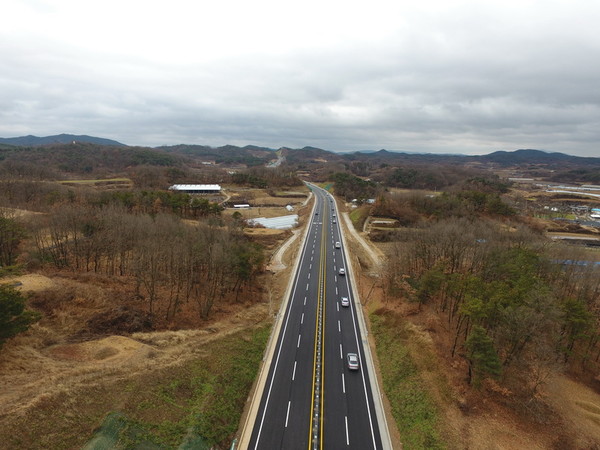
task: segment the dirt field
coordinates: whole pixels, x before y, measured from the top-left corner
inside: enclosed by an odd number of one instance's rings
[[[252,209],[260,207],[284,207],[287,205],[295,206],[303,203],[308,195],[308,189],[299,187],[296,192],[280,192],[275,196],[270,195],[268,191],[264,189],[250,188],[228,188],[227,192],[230,197],[228,201],[229,204],[250,204]]]

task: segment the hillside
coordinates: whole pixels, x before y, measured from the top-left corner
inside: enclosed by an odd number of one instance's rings
[[[471,156],[456,154],[444,154],[396,152],[383,149],[372,152],[339,153],[308,146],[297,149],[283,147],[276,149],[252,145],[243,146],[227,145],[218,147],[185,144],[155,147],[129,147],[109,139],[64,134],[39,138],[31,135],[19,138],[0,139],[0,171],[10,176],[33,172],[36,179],[53,179],[65,177],[96,175],[102,177],[129,176],[140,167],[162,167],[159,172],[145,177],[157,186],[181,180],[223,182],[224,170],[218,173],[208,168],[215,165],[223,169],[240,170],[267,166],[279,156],[284,157],[282,166],[291,171],[299,171],[314,181],[328,181],[335,173],[348,173],[387,187],[440,190],[451,187],[463,179],[482,176],[490,170],[500,177],[526,177],[553,182],[576,182],[586,184],[598,184],[600,180],[600,158],[581,157],[532,149],[522,149],[514,151],[499,151],[484,155]],[[168,167],[178,167],[178,171],[167,171]]]
[[[518,164],[551,164],[555,165],[568,164],[572,164],[579,165],[583,164],[600,165],[600,158],[571,156],[563,153],[554,152],[552,153],[539,150],[529,149],[520,149],[512,152],[504,151],[499,151],[486,155],[473,157],[480,161],[491,162],[507,166]]]
[[[242,164],[249,166],[256,166],[265,164],[272,159],[276,158],[275,150],[269,148],[253,146],[238,147],[233,145],[227,145],[219,147],[213,147],[201,145],[196,145],[178,144],[180,145],[156,147],[156,149],[164,152],[182,155],[198,161],[207,162],[213,162],[216,164],[227,164],[229,165]]]
[[[30,135],[18,137],[6,138],[0,138],[0,144],[5,144],[17,146],[23,146],[32,147],[49,145],[54,144],[62,144],[75,142],[79,143],[83,142],[109,146],[124,146],[126,145],[117,141],[109,139],[84,135],[60,134],[51,136],[41,137]]]
[[[174,155],[167,154],[153,149],[121,146],[109,146],[90,143],[78,142],[74,143],[24,147],[0,147],[0,169],[10,174],[27,174],[43,179],[52,179],[62,174],[87,175],[102,172],[109,174],[118,174],[128,168],[145,165],[150,166],[161,166],[165,167],[178,165],[181,158]]]

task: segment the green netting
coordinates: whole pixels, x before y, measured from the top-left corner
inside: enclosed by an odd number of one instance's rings
[[[105,419],[101,426],[94,436],[83,448],[83,450],[106,450],[121,449],[144,450],[164,450],[169,448],[151,441],[152,437],[140,427],[126,418],[123,414],[114,412],[109,414]],[[178,450],[209,450],[210,446],[194,431],[191,429],[183,439],[182,443],[178,446]]]
[[[208,445],[206,443],[199,435],[192,431],[189,431],[183,441],[178,448],[178,450],[210,450],[211,447]]]
[[[121,413],[110,413],[106,418],[100,428],[95,435],[83,448],[83,450],[108,450],[116,448],[121,431],[127,426],[127,420]]]

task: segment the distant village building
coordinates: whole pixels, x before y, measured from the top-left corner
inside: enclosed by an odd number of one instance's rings
[[[221,190],[221,186],[217,184],[177,184],[170,187],[169,186],[169,190],[191,194],[218,194]]]
[[[571,205],[570,207],[573,212],[578,213],[588,213],[590,209],[590,207],[586,205]]]

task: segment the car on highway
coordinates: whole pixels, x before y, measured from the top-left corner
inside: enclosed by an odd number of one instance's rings
[[[355,353],[348,353],[347,356],[347,360],[348,368],[351,370],[359,370],[360,364],[359,366],[359,362],[358,355]]]
[[[336,243],[335,241],[335,248],[337,249],[341,248],[341,244],[338,240]]]
[[[344,268],[340,268],[338,273],[340,274],[338,275],[344,276],[345,274],[345,270]]]
[[[348,297],[343,296],[342,298],[341,296],[341,305],[344,307],[348,307],[350,303]]]
[[[333,224],[336,224],[336,220],[334,218],[333,220]]]

